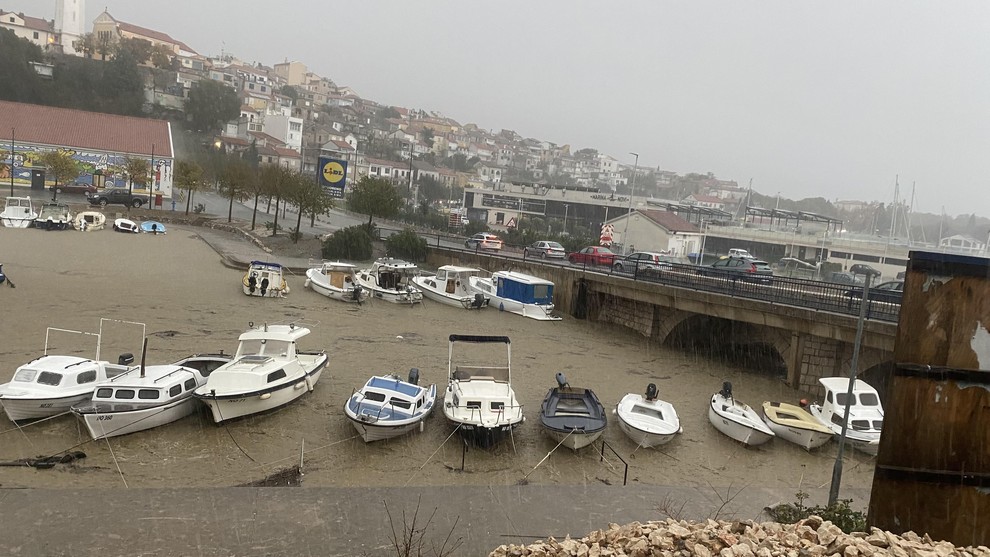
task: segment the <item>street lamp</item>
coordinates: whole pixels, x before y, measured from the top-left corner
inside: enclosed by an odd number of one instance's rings
[[[15,128],[12,128],[11,133],[11,140],[10,163],[9,167],[10,177],[10,196],[13,197],[14,195],[14,173],[15,155],[14,136]]]
[[[622,237],[623,253],[625,253],[628,245],[627,235],[629,223],[632,217],[631,213],[632,211],[633,199],[635,191],[635,186],[636,174],[638,170],[638,159],[639,155],[638,153],[630,152],[629,154],[634,155],[635,158],[634,171],[632,176],[631,189],[629,201],[628,210]]]
[[[568,204],[564,204],[565,210],[564,226],[564,230],[565,236],[567,233],[567,219],[569,206]]]

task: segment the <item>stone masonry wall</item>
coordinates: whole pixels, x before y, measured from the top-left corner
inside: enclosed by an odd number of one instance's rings
[[[655,305],[602,294],[589,294],[589,316],[600,322],[615,324],[635,331],[647,337],[652,337],[654,333],[655,321]]]
[[[819,378],[839,375],[839,361],[843,342],[820,337],[808,336],[804,338],[804,348],[800,363],[801,367],[799,390],[806,392],[820,398],[824,396],[824,391],[819,382]]]

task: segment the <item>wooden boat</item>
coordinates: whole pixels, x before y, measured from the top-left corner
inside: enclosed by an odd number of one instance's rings
[[[588,446],[600,437],[607,427],[607,415],[603,406],[593,391],[589,389],[571,387],[562,373],[558,372],[556,378],[558,386],[550,389],[545,397],[541,406],[540,419],[545,431],[556,441],[562,445],[575,450]]]
[[[489,298],[482,294],[471,290],[470,285],[470,278],[478,276],[482,273],[480,269],[450,265],[440,266],[434,275],[420,275],[412,278],[413,283],[420,289],[427,298],[450,306],[468,309],[480,309],[488,306]]]
[[[479,447],[491,447],[502,440],[524,421],[523,410],[516,397],[511,385],[511,340],[505,336],[453,335],[449,335],[448,369],[448,383],[445,394],[443,408],[444,414],[466,440]],[[454,347],[456,343],[467,344],[505,344],[507,352],[506,361],[487,366],[454,364]]]
[[[396,375],[372,376],[361,389],[353,393],[344,406],[344,412],[365,442],[394,438],[417,429],[422,431],[426,419],[431,413],[435,405],[436,397],[436,384],[425,387],[419,386],[419,370],[415,368],[410,370],[408,381],[403,381]]]
[[[522,273],[511,271],[497,271],[490,277],[469,277],[471,292],[479,293],[490,299],[489,305],[500,310],[539,320],[560,320],[561,317],[554,315],[553,293],[554,283],[550,281]]]
[[[762,404],[764,422],[777,436],[787,441],[794,443],[807,450],[817,448],[828,442],[833,436],[832,430],[823,425],[808,412],[799,406],[780,402],[767,401]]]
[[[324,261],[321,266],[311,268],[306,271],[306,280],[304,286],[310,288],[315,292],[333,299],[345,302],[360,303],[369,297],[370,292],[358,284],[356,278],[356,266],[348,263]]]
[[[650,383],[647,387],[646,394],[630,393],[624,396],[616,406],[615,413],[618,419],[620,429],[639,446],[645,448],[655,447],[669,442],[678,434],[683,432],[678,416],[673,406],[668,402],[658,399],[656,384]]]
[[[87,232],[101,230],[105,227],[106,219],[105,215],[96,211],[83,211],[75,215],[73,222],[73,227],[77,230]]]
[[[757,412],[747,405],[733,398],[731,382],[724,382],[722,390],[712,395],[709,411],[709,419],[715,428],[731,438],[751,446],[761,445],[771,440],[776,434],[765,424]]]
[[[861,380],[856,379],[853,385],[853,394],[849,401],[849,413],[846,437],[846,443],[858,450],[874,456],[877,454],[883,424],[884,412],[877,392],[873,387]],[[846,405],[850,379],[841,377],[827,377],[818,380],[826,390],[826,397],[824,403],[810,405],[809,410],[813,417],[831,430],[837,439],[841,435],[842,423]]]
[[[50,230],[66,230],[71,227],[72,217],[68,204],[57,202],[46,202],[42,206],[34,223],[35,228]]]
[[[27,228],[31,226],[38,215],[34,208],[30,197],[7,197],[5,208],[0,214],[0,222],[4,227],[15,228]]]
[[[250,262],[249,267],[242,280],[243,293],[249,296],[266,297],[284,297],[290,290],[284,278],[284,269],[280,264],[255,260]]]
[[[399,259],[389,258],[380,258],[374,262],[371,268],[359,271],[356,276],[359,284],[370,292],[371,297],[398,304],[411,304],[421,303],[424,294],[412,283],[412,277],[419,273],[416,265]]]
[[[311,329],[293,324],[285,325],[265,325],[256,328],[250,323],[249,330],[240,335],[238,349],[232,361],[214,370],[207,379],[206,384],[193,391],[193,395],[209,407],[216,423],[277,408],[292,402],[308,392],[312,392],[328,362],[327,354],[322,351],[314,352],[297,350],[297,341],[309,334]]]

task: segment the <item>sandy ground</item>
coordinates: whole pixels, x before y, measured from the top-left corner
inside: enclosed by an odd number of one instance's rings
[[[794,488],[828,486],[836,445],[811,454],[778,439],[759,449],[746,448],[717,432],[707,421],[708,399],[724,380],[734,381],[736,397],[755,406],[768,399],[795,401],[800,395],[778,380],[720,364],[710,358],[654,346],[638,335],[569,318],[549,324],[495,311],[465,311],[430,302],[411,308],[373,301],[359,307],[332,301],[303,288],[304,277],[290,277],[291,294],[283,300],[244,297],[240,287],[241,271],[221,266],[218,255],[197,236],[196,228],[173,227],[167,236],[129,235],[105,231],[85,233],[0,229],[0,261],[18,288],[0,287],[0,382],[9,381],[16,367],[42,354],[47,326],[96,332],[102,318],[147,323],[149,363],[166,363],[195,352],[235,351],[237,336],[248,324],[292,320],[312,324],[313,333],[301,343],[303,348],[327,349],[331,362],[315,392],[280,410],[217,427],[204,412],[153,430],[93,443],[70,415],[18,428],[0,415],[0,462],[55,453],[74,447],[87,452],[86,460],[49,470],[0,467],[1,487],[117,487],[231,486],[253,481],[298,462],[302,445],[306,448],[303,486],[503,485],[520,483],[577,485],[622,482],[622,464],[612,456],[602,464],[596,451],[560,449],[539,464],[555,445],[538,427],[539,406],[557,371],[564,371],[572,385],[593,388],[609,410],[627,392],[642,392],[649,381],[658,384],[662,398],[676,405],[685,433],[661,450],[637,450],[611,419],[604,438],[628,461],[630,484]],[[423,432],[387,442],[363,443],[341,411],[346,398],[372,374],[420,368],[423,381],[444,384],[447,366],[448,334],[505,334],[512,337],[514,388],[529,417],[510,442],[490,451],[468,450],[461,472],[462,449],[440,411],[433,414]],[[102,342],[102,358],[114,360],[119,352],[140,353],[140,331],[135,327],[110,321]],[[843,486],[868,489],[872,479],[873,459],[847,450]],[[63,333],[51,336],[57,352],[95,355],[93,340]]]

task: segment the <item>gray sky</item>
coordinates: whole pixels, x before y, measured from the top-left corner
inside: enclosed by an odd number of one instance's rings
[[[247,60],[271,64],[287,59],[303,60],[312,70],[379,102],[440,111],[458,120],[497,130],[504,128],[577,148],[595,147],[631,165],[634,151],[640,153],[640,164],[680,172],[711,172],[770,195],[892,201],[896,174],[905,197],[917,182],[916,210],[989,216],[990,156],[990,2],[849,1],[673,2],[501,1],[432,0],[375,2],[174,0],[161,4],[130,0],[88,0],[88,25],[106,6],[116,19],[166,32],[207,56],[224,50]],[[0,0],[0,8],[53,18],[55,0]]]

